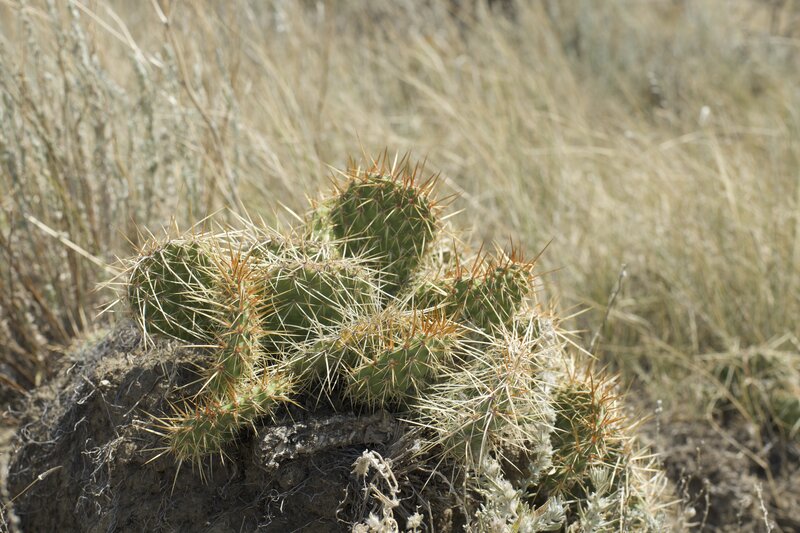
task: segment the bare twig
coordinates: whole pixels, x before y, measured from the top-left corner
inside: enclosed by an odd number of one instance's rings
[[[620,271],[617,283],[608,301],[601,325],[599,327],[595,332],[592,338],[589,351],[592,355],[596,355],[597,348],[602,337],[602,333],[606,326],[611,311],[622,288],[623,282],[627,275],[627,265],[623,264]]]

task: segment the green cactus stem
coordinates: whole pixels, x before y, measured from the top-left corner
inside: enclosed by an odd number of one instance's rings
[[[434,380],[451,359],[450,353],[457,342],[457,331],[454,325],[440,316],[426,316],[421,314],[388,310],[380,316],[361,326],[361,330],[345,342],[347,351],[355,355],[356,365],[348,372],[346,394],[357,403],[375,406],[406,404]]]
[[[334,238],[340,243],[344,256],[370,258],[372,267],[381,272],[384,291],[394,295],[399,294],[420,264],[428,246],[436,237],[439,227],[435,204],[430,197],[433,179],[419,185],[415,175],[405,165],[398,169],[388,170],[377,166],[365,172],[352,168],[348,180],[338,191],[337,196],[325,205],[329,227]]]
[[[210,294],[213,289],[215,264],[207,245],[198,238],[169,241],[152,247],[150,251],[140,254],[130,269],[127,286],[127,298],[132,311],[146,333],[163,335],[168,337],[195,343],[208,343],[214,334],[214,309]]]
[[[215,363],[210,369],[206,384],[210,397],[219,400],[232,397],[242,382],[248,380],[256,374],[257,366],[263,359],[261,350],[262,326],[262,319],[264,312],[264,303],[257,290],[257,282],[254,278],[256,273],[249,264],[248,257],[233,253],[229,269],[220,269],[214,292],[214,302],[218,309],[217,340],[218,347],[215,351]]]

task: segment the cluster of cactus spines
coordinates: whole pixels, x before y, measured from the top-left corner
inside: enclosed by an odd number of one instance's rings
[[[208,341],[213,322],[213,310],[209,308],[209,293],[213,285],[213,261],[206,242],[190,236],[185,239],[174,240],[163,243],[154,243],[141,253],[131,267],[127,288],[127,298],[134,312],[147,333],[157,334],[190,342]]]
[[[386,292],[396,296],[410,279],[421,263],[427,249],[436,236],[440,225],[437,213],[438,209],[430,194],[436,181],[432,178],[421,183],[417,176],[419,169],[410,170],[407,161],[396,162],[390,169],[379,163],[367,171],[352,169],[349,178],[325,208],[328,230],[342,246],[342,254],[348,257],[369,258],[373,266],[381,275],[380,281]]]
[[[347,354],[346,360],[354,364],[347,369],[345,393],[357,403],[373,406],[386,406],[406,404],[424,390],[448,364],[451,358],[450,353],[457,339],[457,331],[455,325],[439,315],[429,315],[390,308],[353,327],[354,331],[348,334],[343,348]]]
[[[538,330],[531,321],[527,327],[507,328],[493,336],[483,333],[483,340],[462,345],[457,356],[458,362],[449,372],[448,378],[434,385],[424,397],[419,398],[415,407],[423,424],[434,429],[444,452],[459,461],[478,468],[486,456],[501,457],[518,454],[523,450],[537,446],[546,439],[553,422],[553,415],[548,396],[552,378],[551,371],[553,360],[537,358],[539,338],[535,335]]]
[[[512,527],[534,525],[548,530],[566,521],[614,515],[599,494],[642,493],[631,501],[650,503],[648,478],[632,457],[633,445],[612,382],[574,371],[577,359],[565,350],[566,343],[553,322],[532,305],[533,267],[516,249],[490,258],[480,252],[470,263],[456,248],[457,235],[447,235],[431,195],[434,180],[423,181],[405,160],[389,167],[380,162],[367,169],[352,168],[330,198],[320,201],[296,235],[285,237],[250,226],[218,235],[204,234],[153,245],[131,264],[127,292],[129,303],[145,332],[179,339],[211,349],[214,361],[204,372],[202,390],[158,423],[176,460],[201,465],[206,455],[223,453],[243,426],[253,426],[260,417],[277,415],[287,402],[305,405],[310,393],[333,408],[389,409],[418,427],[425,439],[419,453],[461,468],[471,494],[483,498],[474,520],[479,528],[488,523]],[[640,488],[620,485],[641,478]],[[635,507],[647,521],[648,506]]]

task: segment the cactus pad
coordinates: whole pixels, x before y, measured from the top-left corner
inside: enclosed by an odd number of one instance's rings
[[[128,301],[135,315],[146,332],[155,333],[190,342],[206,342],[213,334],[214,310],[210,298],[214,276],[214,262],[206,246],[200,240],[174,240],[155,247],[151,252],[140,255],[131,268],[127,286]]]
[[[225,400],[209,399],[200,406],[168,419],[162,428],[167,435],[170,449],[178,460],[199,463],[203,457],[210,454],[223,453],[224,448],[235,436],[241,426],[252,424],[256,418],[271,414],[277,406],[287,401],[292,389],[291,381],[283,376],[273,373]]]
[[[333,236],[340,241],[345,256],[371,258],[373,267],[382,272],[384,289],[391,294],[397,294],[404,286],[420,263],[428,245],[434,240],[438,230],[438,223],[433,202],[429,199],[430,185],[417,186],[412,174],[370,172],[353,172],[349,180],[330,205],[328,218]]]
[[[463,321],[485,332],[491,332],[493,328],[510,325],[515,314],[521,309],[524,299],[530,295],[533,285],[532,264],[522,262],[507,258],[499,260],[484,261],[478,258],[471,269],[458,267],[443,278],[422,279],[415,291],[415,299],[422,308],[436,307],[441,309],[455,320]]]
[[[263,273],[262,292],[266,308],[263,325],[266,332],[265,341],[270,349],[284,350],[294,345],[322,335],[327,328],[340,323],[347,317],[362,310],[371,311],[378,306],[377,293],[367,270],[352,260],[340,259],[317,260],[312,258],[281,259],[268,264]]]
[[[455,326],[445,320],[407,313],[395,313],[391,310],[379,317],[357,327],[356,331],[346,343],[346,348],[358,362],[348,375],[347,394],[357,402],[370,405],[404,404],[434,379],[450,360],[450,352],[457,341]]]

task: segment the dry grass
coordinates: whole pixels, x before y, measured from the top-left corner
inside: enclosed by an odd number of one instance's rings
[[[281,197],[295,210],[324,182],[328,165],[342,167],[347,154],[391,149],[428,157],[428,168],[442,172],[445,188],[460,195],[456,203],[472,209],[478,240],[523,235],[525,247],[534,252],[550,244],[540,263],[549,271],[545,289],[566,313],[585,309],[570,322],[586,346],[603,323],[598,353],[668,406],[689,400],[706,402],[720,360],[739,366],[755,352],[774,353],[789,390],[797,395],[800,351],[796,321],[800,313],[800,36],[800,8],[796,2],[751,0],[555,2],[517,2],[511,10],[487,10],[482,2],[239,2],[162,2],[163,11],[154,4],[92,0],[60,3],[57,8],[1,0],[0,71],[0,332],[5,378],[19,389],[33,385],[46,369],[46,353],[90,325],[106,295],[93,289],[107,274],[100,265],[128,252],[138,226],[154,228],[174,218],[185,225],[225,206],[273,219]],[[606,306],[624,264],[627,276],[605,322]],[[737,402],[748,417],[761,416]]]

